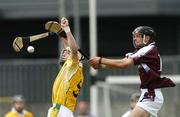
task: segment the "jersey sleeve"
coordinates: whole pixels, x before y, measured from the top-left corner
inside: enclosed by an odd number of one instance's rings
[[[133,59],[135,65],[139,65],[143,63],[153,63],[154,61],[155,60],[156,60],[158,55],[155,51],[153,47],[151,48],[143,48],[138,51],[135,53],[129,56],[129,57]]]

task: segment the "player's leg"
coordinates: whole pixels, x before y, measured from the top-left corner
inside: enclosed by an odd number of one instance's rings
[[[128,117],[149,117],[151,115],[149,113],[142,108],[138,106],[136,106],[133,110]]]
[[[149,116],[157,117],[157,115],[162,106],[164,100],[163,97],[162,93],[160,89],[149,90],[145,89],[141,89],[142,92],[140,98],[132,112],[129,117],[151,117]]]

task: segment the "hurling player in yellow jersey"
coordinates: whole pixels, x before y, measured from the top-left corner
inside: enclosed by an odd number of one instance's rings
[[[52,102],[53,106],[49,109],[47,117],[74,117],[73,114],[74,109],[76,104],[77,98],[78,95],[82,86],[84,78],[83,76],[82,65],[80,62],[78,55],[78,46],[72,34],[70,29],[68,20],[66,18],[62,18],[61,21],[61,25],[65,32],[67,36],[67,38],[63,38],[64,46],[64,47],[61,52],[60,60],[62,65],[62,67],[57,76],[54,82],[52,92]]]
[[[13,98],[13,106],[11,110],[12,111],[10,111],[3,116],[5,117],[33,117],[33,114],[25,109],[26,102],[24,96],[22,95],[15,95]]]

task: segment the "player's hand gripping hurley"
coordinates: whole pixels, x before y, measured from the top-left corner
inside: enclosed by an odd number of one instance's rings
[[[45,29],[51,32],[57,33],[59,35],[63,37],[66,37],[66,35],[65,31],[64,31],[59,23],[55,21],[48,21],[45,25]],[[89,60],[89,56],[86,54],[79,48],[78,51],[88,60]]]

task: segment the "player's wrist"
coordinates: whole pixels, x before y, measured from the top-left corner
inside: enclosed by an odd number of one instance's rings
[[[99,65],[102,64],[102,57],[100,57],[98,63]]]
[[[104,58],[100,57],[98,62],[99,64],[98,63],[100,69],[101,68],[106,68],[106,64],[105,66],[102,62],[102,59]]]
[[[70,27],[68,26],[66,27],[64,27],[64,31],[67,33],[71,32]]]

